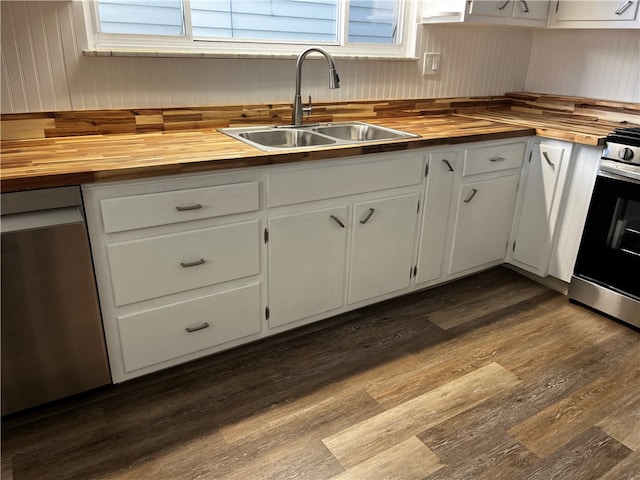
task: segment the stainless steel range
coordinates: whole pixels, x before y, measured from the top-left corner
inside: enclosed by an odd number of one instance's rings
[[[640,128],[619,128],[607,137],[590,205],[575,267],[569,290],[569,298],[629,324],[640,327]]]

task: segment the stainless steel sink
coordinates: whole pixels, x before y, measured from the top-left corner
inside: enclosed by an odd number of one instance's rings
[[[256,127],[237,127],[219,129],[219,131],[245,143],[265,151],[278,151],[297,148],[311,148],[321,146],[362,144],[361,143],[420,137],[417,135],[361,122],[338,122],[336,123],[317,124],[299,127],[290,126]]]
[[[373,125],[359,122],[351,122],[347,123],[339,123],[323,125],[312,128],[313,131],[327,135],[338,139],[359,142],[386,140],[390,140],[404,138],[416,137],[417,135],[410,134]]]
[[[333,139],[317,134],[311,131],[298,129],[274,129],[267,130],[244,132],[237,134],[240,138],[259,145],[265,147],[277,149],[327,145],[337,143]]]

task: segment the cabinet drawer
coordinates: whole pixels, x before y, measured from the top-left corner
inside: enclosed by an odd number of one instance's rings
[[[470,148],[465,151],[465,157],[462,175],[467,176],[484,173],[493,172],[522,167],[526,143],[522,142],[517,143],[506,144],[476,148]]]
[[[211,285],[259,273],[259,221],[253,221],[143,239],[108,245],[107,249],[116,306],[118,306],[204,286]]]
[[[250,285],[227,291],[136,313],[129,315],[118,317],[118,321],[125,371],[129,372],[260,332],[260,302],[259,283]]]
[[[273,207],[337,197],[418,184],[421,182],[423,173],[423,155],[414,156],[399,156],[391,159],[362,163],[347,163],[339,165],[321,166],[310,168],[270,174],[267,176],[268,206]]]
[[[213,217],[252,211],[259,209],[259,187],[258,182],[246,182],[236,184],[224,185],[115,198],[101,200],[101,207],[105,233],[110,233]]]

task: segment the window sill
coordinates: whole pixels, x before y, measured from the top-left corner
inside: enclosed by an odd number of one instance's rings
[[[88,49],[83,51],[83,56],[94,57],[139,57],[162,58],[190,58],[213,59],[227,59],[231,58],[248,59],[296,59],[298,54],[278,53],[269,54],[265,53],[225,52],[209,52],[182,50],[159,50],[129,49]],[[418,61],[418,57],[405,57],[396,55],[372,54],[348,54],[332,53],[332,56],[337,59],[354,60],[369,60],[406,61]]]

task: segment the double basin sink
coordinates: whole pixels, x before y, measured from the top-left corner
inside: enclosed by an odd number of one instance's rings
[[[253,146],[264,151],[279,151],[294,148],[349,145],[371,142],[402,139],[420,137],[418,135],[360,122],[354,121],[350,122],[343,122],[327,123],[297,127],[293,126],[251,127],[237,127],[219,129],[219,131],[245,143]]]

